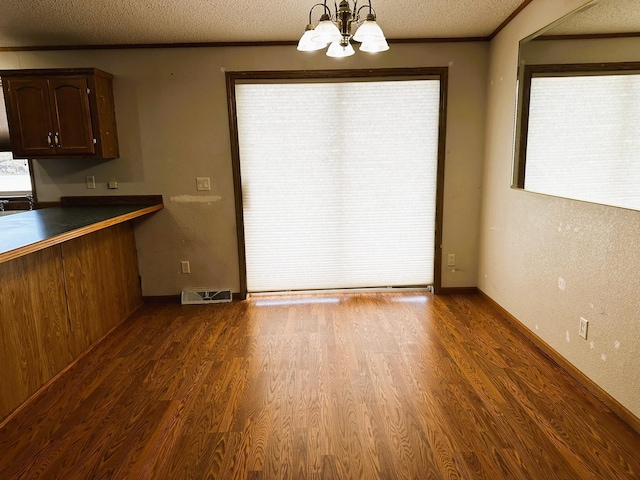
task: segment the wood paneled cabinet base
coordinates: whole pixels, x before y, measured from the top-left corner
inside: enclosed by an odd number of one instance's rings
[[[93,68],[80,69],[5,70],[0,72],[3,87],[12,151],[15,158],[97,158],[106,159],[117,158],[119,154],[111,74]]]
[[[134,237],[131,222],[116,225],[0,264],[0,360],[0,421],[4,418],[103,336],[129,316],[142,302],[138,272]]]

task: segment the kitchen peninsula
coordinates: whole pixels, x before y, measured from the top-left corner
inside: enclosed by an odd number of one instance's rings
[[[162,196],[132,196],[128,197],[62,197],[60,206],[0,217],[0,405],[0,421],[67,367],[79,356],[129,316],[142,302],[132,220],[163,209]]]

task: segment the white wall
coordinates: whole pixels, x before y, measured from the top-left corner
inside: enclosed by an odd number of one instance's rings
[[[518,54],[518,41],[585,3],[585,0],[534,0],[491,42],[489,87],[481,233],[479,287],[543,340],[636,415],[640,416],[640,276],[640,212],[550,197],[510,188]],[[589,337],[586,342],[577,335],[580,316],[589,320]]]
[[[224,71],[265,70],[450,66],[443,241],[443,254],[456,253],[459,266],[455,274],[444,268],[443,287],[476,286],[481,171],[484,146],[483,124],[485,116],[488,43],[471,43],[391,45],[391,51],[375,56],[358,53],[352,58],[340,60],[330,59],[321,52],[305,54],[296,51],[294,47],[257,47],[21,52],[0,52],[0,68],[97,67],[113,74],[121,158],[105,162],[77,160],[44,160],[35,162],[36,187],[39,201],[55,201],[62,195],[163,194],[166,209],[139,222],[136,231],[144,295],[176,295],[186,286],[208,286],[239,290],[234,204],[225,79]],[[212,185],[210,203],[179,203],[175,197],[204,194],[195,190],[195,176],[210,176]],[[97,190],[85,189],[85,175],[95,175]],[[180,274],[180,260],[190,260],[192,275]],[[119,181],[119,190],[107,190],[106,183],[111,180]]]

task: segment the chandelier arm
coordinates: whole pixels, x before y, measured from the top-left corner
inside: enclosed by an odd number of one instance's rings
[[[360,10],[362,10],[364,8],[368,8],[370,14],[372,14],[376,17],[376,13],[371,4],[370,0],[368,5],[362,5],[357,11],[357,16],[358,20],[360,17]]]
[[[324,8],[325,12],[330,18],[332,17],[332,13],[330,9],[331,8],[327,6],[327,0],[324,0]],[[334,5],[335,7],[335,3],[334,1]],[[337,7],[336,10],[337,12]]]
[[[326,0],[323,2],[325,3],[318,3],[312,6],[309,13],[309,24],[312,24],[312,15],[313,9],[314,9],[319,6],[323,7],[323,8],[326,14],[327,10],[330,16],[331,12],[329,8],[328,8],[326,4]]]

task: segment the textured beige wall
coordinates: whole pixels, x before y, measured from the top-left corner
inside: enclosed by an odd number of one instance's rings
[[[585,0],[534,0],[492,41],[490,56],[489,89],[481,232],[479,287],[542,339],[636,415],[640,416],[640,258],[640,212],[545,196],[510,188],[512,157],[518,41],[585,3]],[[585,341],[577,335],[580,316],[589,320],[589,338]]]
[[[39,200],[57,200],[61,195],[164,194],[166,209],[140,222],[136,230],[144,295],[175,295],[186,286],[208,286],[239,291],[234,204],[225,79],[223,71],[450,66],[443,242],[443,253],[456,253],[459,266],[455,273],[445,268],[442,286],[476,286],[481,173],[484,142],[483,124],[486,112],[486,84],[489,44],[472,43],[393,45],[389,52],[375,56],[357,53],[354,57],[336,61],[319,52],[310,55],[297,52],[294,47],[259,47],[23,52],[0,52],[0,68],[97,67],[113,74],[121,158],[110,161],[47,160],[36,162],[35,171]],[[195,176],[210,176],[212,185],[209,203],[187,203],[176,201],[185,196],[204,195],[195,189]],[[180,274],[180,260],[190,260],[192,272],[189,276]],[[94,175],[98,184],[95,190],[85,189],[85,175]],[[105,184],[112,179],[119,182],[119,190],[108,191]]]
[[[635,37],[627,38],[593,39],[554,40],[523,42],[520,51],[520,63],[532,64],[559,63],[587,63],[640,61],[640,38]]]

